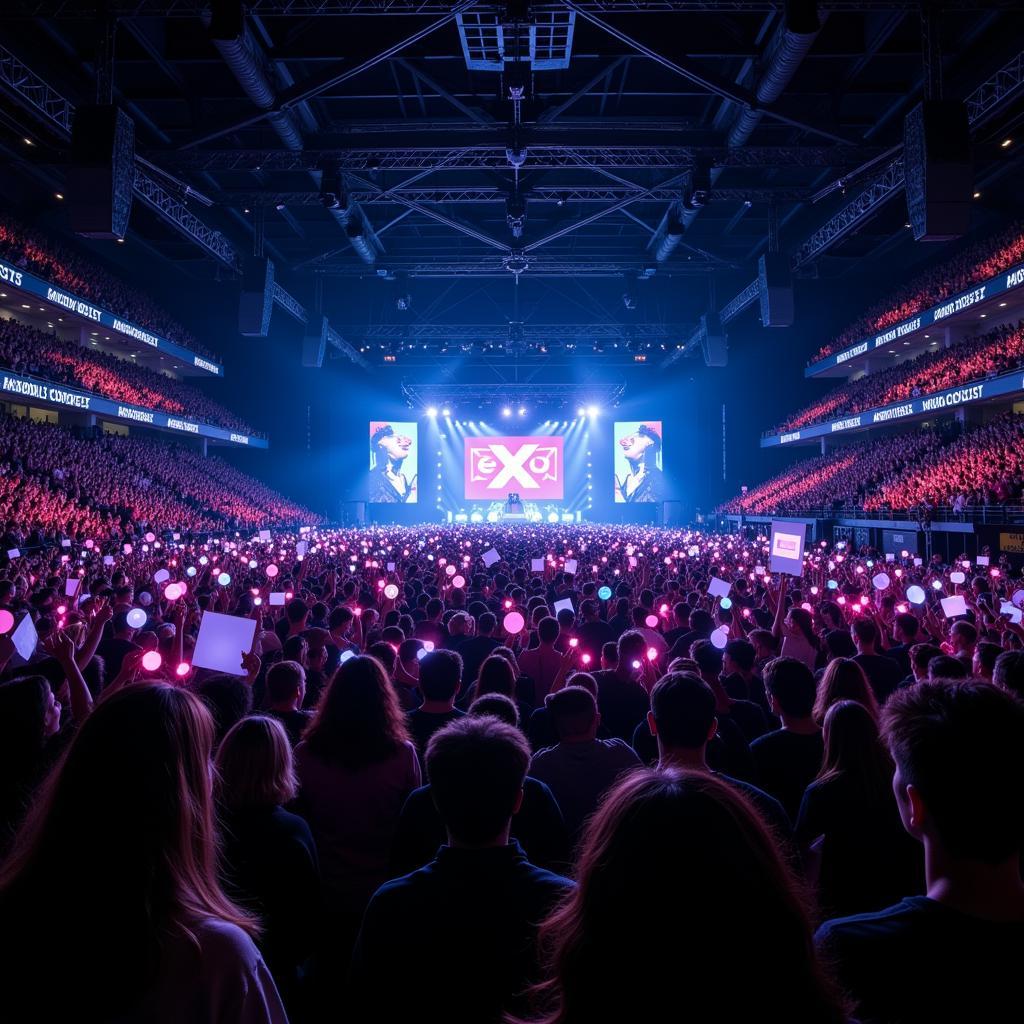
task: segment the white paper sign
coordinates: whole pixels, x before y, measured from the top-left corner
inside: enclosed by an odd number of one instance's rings
[[[76,577],[65,579],[65,593],[66,597],[74,598],[79,589],[82,581]]]
[[[976,560],[976,564],[980,567],[986,567],[990,565],[990,556],[978,556]]]
[[[170,572],[166,569],[160,569],[153,576],[154,581],[158,584],[165,582],[170,578]]]
[[[17,548],[12,548],[7,551],[7,557],[10,559],[14,559],[20,557],[20,550]]]
[[[268,602],[269,606],[284,606],[286,602],[286,596],[284,592],[270,592]]]
[[[574,609],[572,601],[569,599],[561,599],[563,600],[556,601],[553,606],[556,616],[561,610],[566,609],[574,613]]]
[[[544,572],[545,563],[543,558],[535,558],[531,560],[531,571],[536,572]]]
[[[271,539],[271,531],[266,529],[261,529],[258,533],[258,539],[262,542],[269,542]]]
[[[717,577],[712,577],[708,587],[708,595],[715,597],[727,597],[731,589],[731,584]]]
[[[919,557],[915,557],[913,560],[914,567],[920,567],[923,563],[923,559]]]
[[[28,662],[35,651],[38,641],[38,635],[30,615],[26,613],[12,635],[11,639],[17,654],[24,662]]]
[[[578,567],[578,561],[575,559],[567,559],[565,563],[565,572],[569,574],[575,575]]]
[[[246,674],[241,665],[241,653],[252,650],[256,621],[252,619],[206,611],[203,615],[192,659],[193,667],[206,668],[241,677]]]
[[[71,540],[67,538],[63,538],[61,541],[61,548],[71,548]]]
[[[951,618],[966,614],[967,611],[965,598],[960,594],[940,599],[944,614],[947,618]]]
[[[499,561],[501,557],[497,551],[493,548],[483,553],[481,557],[486,567],[489,567]]]
[[[892,553],[886,553],[885,558],[886,563],[893,563],[895,560],[895,555]]]
[[[1000,614],[1008,616],[1013,624],[1020,624],[1022,620],[1022,613],[1020,609],[1016,607],[1012,602],[1001,601],[1000,606]]]

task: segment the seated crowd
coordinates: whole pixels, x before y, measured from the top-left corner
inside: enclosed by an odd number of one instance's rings
[[[249,425],[197,388],[165,374],[157,373],[143,366],[134,365],[129,358],[120,358],[86,348],[78,344],[9,319],[0,319],[0,367],[6,367],[14,372],[79,387],[113,400],[186,416],[190,418],[248,434],[256,433]]]
[[[95,303],[107,310],[209,359],[220,359],[199,343],[192,334],[142,291],[125,283],[91,260],[52,237],[30,228],[3,213],[0,217],[0,258],[23,268],[56,286]]]
[[[601,1020],[787,1021],[871,1024],[1013,1019],[1023,941],[1024,628],[998,612],[1022,579],[1006,558],[957,585],[948,566],[895,555],[886,587],[871,584],[876,551],[811,548],[801,580],[766,573],[766,539],[640,527],[581,526],[324,529],[207,543],[183,540],[157,552],[105,544],[72,552],[81,587],[69,597],[60,547],[0,561],[0,974],[8,1019],[239,1022],[442,1019],[460,1024],[588,1024]],[[215,612],[251,622],[252,644],[209,669],[202,649]],[[946,619],[938,599],[956,591],[967,613]],[[708,594],[713,576],[730,584],[729,602]],[[28,617],[39,643],[24,643]]]
[[[717,511],[724,513],[774,514],[816,510],[910,510],[923,507],[943,507],[962,514],[972,507],[1020,504],[1024,499],[1024,416],[1008,412],[985,425],[957,435],[948,429],[928,430],[842,446],[829,454],[798,462],[776,476],[721,505]]]
[[[890,327],[1015,265],[1024,261],[1024,224],[1017,222],[993,236],[970,244],[953,257],[918,275],[905,285],[891,293],[819,350],[808,363],[813,364],[856,343],[865,337]]]
[[[949,388],[1003,374],[1020,367],[1024,359],[1024,321],[1015,327],[1004,325],[975,338],[962,340],[950,348],[924,353],[914,358],[841,385],[799,412],[793,414],[770,433],[793,430],[907,400]]]
[[[204,457],[196,450],[177,443],[111,435],[83,438],[66,428],[0,414],[0,525],[6,539],[4,549],[35,546],[57,538],[127,541],[150,530],[209,531],[268,525],[319,522],[319,517],[214,456]]]

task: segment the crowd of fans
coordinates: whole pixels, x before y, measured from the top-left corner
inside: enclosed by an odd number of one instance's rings
[[[878,303],[831,341],[823,346],[809,362],[813,364],[856,343],[863,338],[898,323],[1011,267],[1024,261],[1024,225],[1017,221],[995,236],[969,245],[954,257],[919,275]]]
[[[256,433],[249,425],[198,389],[175,378],[135,364],[128,358],[120,358],[83,346],[10,319],[0,318],[0,365],[18,373],[41,377],[59,383],[78,386],[109,399],[173,413],[250,435]]]
[[[0,526],[5,526],[6,548],[33,547],[59,537],[125,542],[150,530],[216,531],[246,527],[319,522],[319,517],[218,458],[202,456],[197,450],[173,443],[109,435],[83,437],[66,428],[0,414]]]
[[[95,263],[49,236],[44,235],[5,215],[0,215],[0,258],[23,268],[56,286],[95,303],[105,309],[209,359],[219,361],[219,357],[208,350],[170,314],[142,292],[124,283]]]
[[[391,1019],[567,1024],[689,1016],[698,1021],[916,1022],[1006,1019],[1016,999],[1023,947],[1024,628],[1002,609],[1023,583],[1005,557],[986,566],[893,556],[881,578],[877,551],[812,547],[799,580],[770,574],[767,538],[647,528],[580,526],[320,529],[126,552],[117,544],[45,550],[0,561],[0,981],[10,1019],[260,1022]],[[251,625],[252,642],[210,670],[207,640],[224,625],[214,612]],[[961,595],[963,613],[947,618],[940,600]],[[726,581],[729,596],[710,595],[713,578]]]
[[[1006,373],[1024,364],[1024,321],[1015,326],[1004,325],[977,337],[961,341],[950,348],[927,353],[837,387],[809,406],[787,418],[773,433],[796,429],[904,401],[934,392]]]
[[[1024,416],[1009,412],[980,427],[959,434],[957,425],[847,445],[827,454],[798,462],[767,481],[722,504],[716,511],[724,513],[768,514],[817,510],[827,511],[945,509],[962,515],[976,508],[1024,503]]]

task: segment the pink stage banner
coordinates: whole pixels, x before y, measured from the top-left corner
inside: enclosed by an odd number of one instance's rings
[[[509,492],[518,492],[523,500],[548,499],[562,499],[564,495],[564,463],[563,438],[559,436],[531,437],[468,437],[465,442],[465,498],[472,500],[503,500]]]

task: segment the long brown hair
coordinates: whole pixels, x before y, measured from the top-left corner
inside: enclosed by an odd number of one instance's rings
[[[195,942],[195,927],[205,919],[220,919],[256,935],[255,921],[226,897],[218,880],[210,762],[214,733],[213,720],[200,699],[184,689],[156,683],[128,687],[99,702],[42,788],[8,858],[0,868],[0,916],[4,923],[0,945],[0,961],[6,974],[4,999],[42,998],[56,1019],[104,1019],[130,1010],[154,983],[165,945],[176,936]],[[51,985],[52,953],[60,956],[61,985]],[[52,1000],[66,1000],[66,1013],[55,1010]]]
[[[862,667],[854,659],[839,657],[829,662],[818,685],[813,712],[814,720],[819,726],[823,724],[826,714],[833,705],[841,700],[852,700],[861,703],[876,722],[880,716],[876,698]]]
[[[783,861],[759,815],[737,789],[705,772],[670,769],[633,771],[608,794],[586,829],[579,856],[577,886],[541,926],[540,941],[547,978],[531,991],[543,1024],[583,1024],[598,1020],[654,1020],[670,1010],[679,1019],[708,1020],[718,1018],[726,991],[731,1020],[784,1019],[819,1024],[838,1024],[846,1019],[839,992],[816,959],[809,920],[795,878]],[[735,968],[727,952],[739,935],[753,952],[741,985],[735,985]]]
[[[367,656],[349,658],[339,666],[321,698],[314,718],[304,734],[304,745],[319,759],[354,770],[391,758],[409,737],[404,715],[385,669],[377,659]]]
[[[856,700],[841,700],[831,706],[824,717],[824,758],[817,780],[824,781],[842,776],[852,784],[867,804],[892,802],[891,781],[894,765],[886,747],[880,738],[878,723],[867,708]]]

